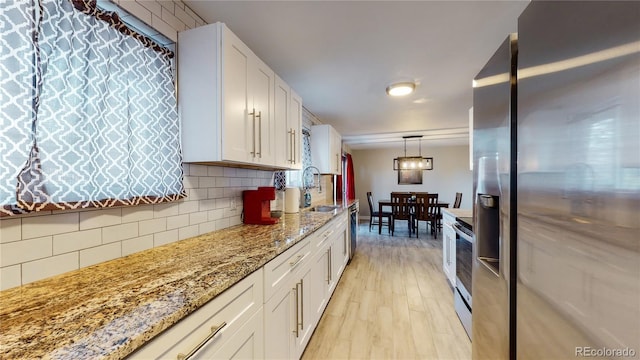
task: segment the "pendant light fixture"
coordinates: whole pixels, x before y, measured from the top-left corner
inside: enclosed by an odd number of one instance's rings
[[[404,142],[404,156],[395,158],[394,159],[393,170],[433,170],[433,157],[422,157],[421,152],[421,141],[422,135],[409,135],[407,136],[403,136]],[[407,139],[412,139],[417,137],[419,140],[419,155],[415,156],[407,156],[406,145]]]

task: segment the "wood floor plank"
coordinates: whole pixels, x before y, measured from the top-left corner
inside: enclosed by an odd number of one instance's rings
[[[395,236],[368,231],[368,224],[361,224],[359,228],[359,240],[355,256],[347,267],[302,358],[311,359],[471,359],[471,344],[453,308],[453,293],[442,271],[442,245],[441,234],[435,239],[426,231],[421,231],[419,238],[409,238],[407,228],[397,230]]]

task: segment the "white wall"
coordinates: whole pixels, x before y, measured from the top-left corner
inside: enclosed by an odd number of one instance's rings
[[[351,154],[353,159],[356,195],[361,205],[361,215],[368,217],[370,213],[367,203],[366,192],[371,191],[374,197],[374,201],[381,199],[389,199],[391,191],[409,191],[438,193],[440,202],[449,202],[452,207],[456,192],[463,192],[461,208],[471,208],[472,172],[469,168],[469,146],[450,146],[422,147],[422,156],[434,158],[434,169],[430,171],[423,171],[423,185],[398,185],[397,180],[397,172],[393,170],[393,159],[404,154],[404,147],[363,150],[353,150]],[[408,156],[416,154],[408,152]]]

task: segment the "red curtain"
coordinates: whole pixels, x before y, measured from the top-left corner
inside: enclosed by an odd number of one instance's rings
[[[352,158],[350,154],[346,154],[346,191],[345,193],[347,201],[356,199],[355,192],[354,171]],[[337,182],[336,186],[337,194],[342,194],[342,190],[343,180],[342,175],[337,177]]]

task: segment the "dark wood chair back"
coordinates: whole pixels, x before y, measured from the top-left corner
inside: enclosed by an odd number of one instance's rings
[[[457,191],[455,199],[453,206],[453,208],[459,208],[461,204],[462,193]]]
[[[392,211],[393,216],[394,220],[410,220],[412,217],[411,205],[411,201],[412,195],[409,193],[399,193],[395,192],[391,193]]]

